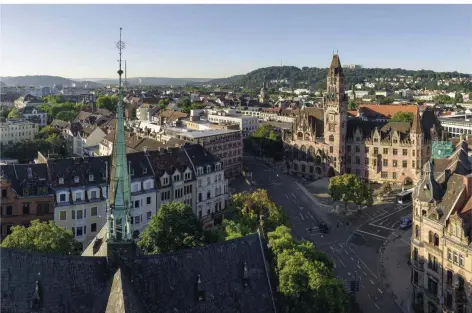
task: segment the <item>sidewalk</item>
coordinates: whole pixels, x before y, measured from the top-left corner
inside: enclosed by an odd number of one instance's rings
[[[403,312],[408,313],[413,312],[412,303],[412,287],[410,278],[411,276],[411,267],[408,263],[410,252],[409,242],[411,237],[411,229],[400,235],[394,231],[385,244],[385,247],[380,258],[381,273],[384,283],[384,288],[387,293],[394,298],[395,303],[401,308]]]

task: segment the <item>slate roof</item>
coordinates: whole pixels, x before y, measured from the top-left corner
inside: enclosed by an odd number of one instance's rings
[[[42,110],[38,108],[30,106],[26,107],[25,106],[22,110],[22,114],[33,114],[33,110],[34,110],[38,111],[34,114],[42,114],[47,113]]]
[[[28,188],[29,190],[28,196],[36,195],[37,196],[50,194],[48,173],[46,164],[18,164],[14,165],[0,165],[0,176],[8,179],[11,185],[11,188],[15,190],[16,194],[20,197],[22,197],[24,192],[24,188]],[[29,168],[31,171],[31,178],[28,177]]]
[[[357,129],[359,129],[364,139],[365,138],[371,138],[373,133],[377,127],[380,130],[383,126],[387,124],[386,122],[370,121],[365,121],[355,118],[357,119],[348,119],[347,122],[347,128],[346,137],[349,138],[353,138],[354,134]]]
[[[195,174],[190,161],[185,151],[181,148],[170,148],[168,149],[160,149],[157,151],[149,151],[147,154],[149,160],[154,171],[156,183],[160,189],[161,185],[160,177],[166,172],[171,176],[177,168],[182,174],[189,167],[192,171],[192,180]]]
[[[54,119],[50,125],[53,127],[55,127],[62,130],[63,129],[68,128],[66,127],[70,124],[66,121],[61,120],[57,119]]]
[[[134,312],[138,313],[234,313],[271,313],[276,311],[267,271],[263,248],[264,244],[258,234],[252,234],[244,237],[220,243],[169,253],[147,256],[128,254],[111,255],[107,257],[65,256],[54,254],[37,253],[5,248],[0,248],[2,293],[1,294],[2,312],[43,312],[66,313],[84,312],[99,313],[105,312],[114,313]],[[33,299],[38,299],[40,306],[39,310],[31,310]],[[119,251],[120,247],[114,249],[112,244],[102,243],[108,246],[107,251]],[[39,293],[34,291],[38,281]]]
[[[2,289],[1,296],[2,312],[6,313],[21,312],[35,312],[31,308],[36,282],[39,281],[42,312],[68,313],[101,312],[96,309],[107,280],[106,258],[81,257],[77,256],[64,256],[52,254],[30,252],[13,249],[0,248],[1,270],[1,283]]]
[[[107,184],[106,175],[106,166],[108,161],[108,166],[110,166],[110,156],[100,156],[98,157],[84,157],[56,159],[48,159],[47,162],[48,177],[52,187],[67,187],[82,186],[103,184]],[[59,178],[64,178],[64,185],[59,184]],[[89,175],[94,175],[94,181],[89,181]],[[79,183],[75,183],[75,176],[79,176]]]
[[[216,162],[220,162],[220,159],[216,156],[207,151],[204,147],[199,144],[188,144],[183,146],[183,148],[186,152],[192,163],[195,167],[202,166],[206,171],[206,166],[210,165],[213,172],[215,169]]]
[[[423,202],[427,202],[440,201],[444,195],[443,190],[440,184],[436,180],[434,174],[434,170],[432,162],[429,161],[424,164],[423,169],[423,175],[420,181],[415,188],[414,194],[419,200]]]

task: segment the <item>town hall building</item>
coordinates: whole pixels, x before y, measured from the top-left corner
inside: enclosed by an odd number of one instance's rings
[[[355,174],[363,180],[379,182],[390,182],[405,185],[410,185],[419,181],[421,174],[422,165],[431,157],[431,141],[441,134],[441,129],[433,110],[426,110],[421,114],[417,106],[397,106],[397,112],[408,111],[413,113],[414,117],[412,122],[391,122],[384,118],[377,118],[386,109],[390,111],[394,106],[380,105],[363,106],[356,116],[348,117],[347,96],[344,89],[344,75],[339,56],[334,54],[327,76],[327,92],[324,96],[322,107],[311,107],[300,110],[290,129],[283,132],[284,152],[284,171],[288,173],[309,178],[330,177],[340,174],[349,173]]]

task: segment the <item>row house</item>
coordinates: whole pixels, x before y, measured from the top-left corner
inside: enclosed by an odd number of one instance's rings
[[[38,219],[42,221],[53,220],[53,204],[54,198],[52,190],[49,188],[47,168],[46,164],[13,164],[11,165],[4,165],[0,166],[0,176],[1,198],[0,204],[1,216],[1,239],[3,240],[11,231],[11,226],[28,226],[32,220]]]
[[[214,213],[221,219],[222,210],[226,207],[228,189],[227,182],[224,178],[224,170],[219,159],[211,154],[201,146],[194,144],[178,148],[160,149],[156,151],[144,151],[127,154],[128,165],[130,177],[133,237],[137,239],[161,205],[175,201],[184,203],[192,208],[195,215],[199,217],[206,227],[212,227],[216,218]],[[109,178],[110,156],[52,159],[47,160],[48,179],[54,192],[54,220],[58,225],[70,230],[74,233],[75,238],[86,247],[106,223],[106,202],[108,195],[107,185]],[[197,186],[197,172],[201,168],[205,168],[205,175],[211,175],[210,183],[206,183]],[[197,208],[197,193],[206,194],[200,202],[202,209]],[[212,191],[208,194],[208,187]]]
[[[413,216],[411,244],[411,257],[412,269],[411,282],[413,289],[413,306],[416,312],[425,312],[472,313],[472,289],[472,165],[469,160],[467,154],[469,148],[466,141],[461,141],[456,147],[454,153],[446,158],[431,159],[423,167],[423,174],[420,181],[413,191]]]

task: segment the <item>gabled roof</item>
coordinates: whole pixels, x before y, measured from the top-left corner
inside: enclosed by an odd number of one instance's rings
[[[107,162],[110,164],[110,156],[100,156],[98,157],[93,157],[53,159],[48,159],[47,164],[49,180],[52,187],[66,187],[106,184],[107,182],[106,178]],[[64,184],[60,185],[59,182],[59,178],[64,178]],[[79,176],[79,183],[75,183],[75,177]],[[89,175],[93,175],[93,181],[90,181]]]
[[[66,127],[70,124],[66,121],[61,120],[57,119],[54,119],[50,125],[57,128],[61,129],[68,128]]]
[[[423,176],[422,178],[415,188],[414,194],[420,201],[425,202],[429,202],[440,201],[443,196],[443,191],[440,184],[436,180],[434,174],[434,170],[432,162],[429,161],[423,165]]]
[[[48,187],[50,182],[48,178],[48,173],[46,164],[42,163],[40,164],[26,164],[4,165],[0,165],[0,176],[9,180],[11,186],[19,197],[25,196],[24,194],[24,188],[28,187],[29,192],[27,196],[40,196],[49,194],[50,192]],[[31,171],[31,177],[28,176]],[[39,190],[38,187],[44,187]]]

